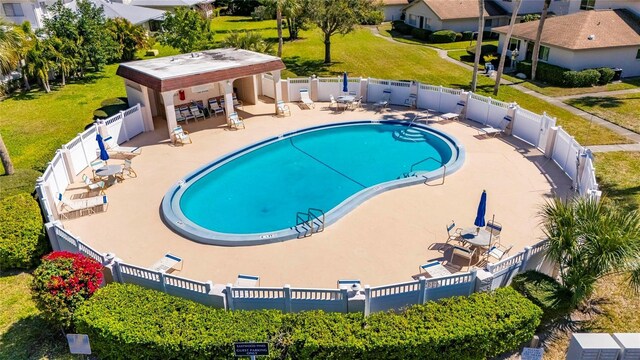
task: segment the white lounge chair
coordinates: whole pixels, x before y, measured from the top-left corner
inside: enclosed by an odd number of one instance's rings
[[[287,116],[291,116],[290,108],[281,100],[277,102],[277,115]]]
[[[493,127],[485,123],[484,126],[478,129],[479,135],[483,135],[489,137],[495,137],[504,133],[504,132],[511,121],[511,117],[507,115],[508,116],[504,116],[498,127]]]
[[[432,278],[441,277],[451,275],[451,273],[448,269],[444,267],[440,261],[431,261],[427,263],[419,266],[420,273],[418,276],[422,275],[427,274]]]
[[[245,125],[241,117],[239,117],[237,113],[234,112],[229,115],[229,124],[231,128],[239,129],[239,128],[241,125],[243,129],[245,129]]]
[[[187,105],[182,105],[179,110],[183,118],[184,116],[185,120],[185,124],[186,122],[188,125],[188,120],[194,120],[195,122],[195,116],[192,114]]]
[[[352,279],[348,279],[346,280],[338,280],[337,284],[337,288],[340,289],[345,289],[354,291],[358,291],[362,288],[360,280]]]
[[[329,107],[330,109],[333,108],[336,112],[338,109],[338,104],[336,100],[332,94],[330,94],[330,103]]]
[[[487,251],[485,255],[487,259],[487,261],[490,256],[498,261],[502,260],[510,251],[513,247],[513,245],[507,246],[509,247],[504,247],[499,243],[496,244],[491,246],[491,248]]]
[[[409,107],[413,109],[413,108],[417,108],[417,95],[415,94],[410,94],[408,98],[406,99],[405,100],[404,105]]]
[[[210,114],[214,114],[217,118],[217,116],[219,113],[223,113],[224,115],[224,109],[220,107],[217,100],[214,98],[212,98],[208,100],[210,112]]]
[[[170,253],[166,253],[163,257],[151,266],[150,269],[163,273],[171,272],[172,270],[182,270],[183,266],[183,260],[179,257]],[[180,263],[180,269],[176,267]]]
[[[183,122],[188,123],[186,118],[182,115],[182,113],[179,108],[175,108],[175,115],[177,123]]]
[[[202,109],[197,105],[194,104],[189,107],[189,110],[194,117],[195,120],[197,121],[198,118],[202,118],[203,120],[205,119],[205,115]]]
[[[104,211],[108,205],[108,200],[106,195],[103,195],[92,197],[75,200],[72,201],[67,199],[59,192],[58,197],[60,204],[58,211],[58,213],[62,218],[69,219],[68,215],[72,213],[77,213],[81,216],[85,211],[90,215],[95,213],[95,208],[101,207]]]
[[[92,191],[99,190],[99,194],[104,194],[105,184],[105,182],[103,181],[92,182],[86,174],[83,174],[82,177],[83,182],[86,184],[87,188],[90,192]]]
[[[106,149],[110,156],[111,157],[120,157],[129,158],[134,157],[141,154],[141,147],[126,147],[118,145],[114,138],[111,136],[107,136],[103,141],[106,146]]]
[[[128,159],[125,159],[122,170],[118,175],[117,173],[116,177],[121,181],[125,181],[124,174],[126,172],[128,177],[133,178],[137,177],[137,173],[135,171],[132,167],[132,161]]]
[[[235,283],[234,286],[239,287],[252,287],[259,286],[260,278],[259,276],[248,275],[244,274],[239,274]]]
[[[314,103],[310,98],[308,89],[301,89],[300,91],[301,101],[308,109],[315,108],[315,104]]]
[[[183,130],[181,126],[176,126],[172,132],[173,142],[177,145],[178,143],[182,145],[186,144],[188,141],[188,143],[192,143],[192,141],[187,131]]]
[[[391,89],[385,89],[382,96],[381,100],[375,103],[374,105],[374,109],[378,109],[382,110],[384,108],[388,107],[390,101],[391,95]]]
[[[242,101],[238,100],[236,96],[233,96],[233,104],[234,108],[239,108],[243,109],[243,105]]]
[[[453,112],[446,113],[439,116],[444,120],[459,120],[459,118],[464,108],[465,104],[465,102],[461,100],[456,105],[456,107]]]

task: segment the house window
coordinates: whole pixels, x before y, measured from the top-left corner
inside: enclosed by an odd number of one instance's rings
[[[484,26],[487,27],[492,27],[492,19],[486,19],[485,22]]]
[[[408,20],[409,25],[415,26],[416,24],[416,16],[412,14],[410,14],[409,17],[409,22]]]
[[[539,52],[538,56],[539,60],[546,61],[544,62],[548,61],[549,53],[549,47],[544,46],[540,46]]]
[[[22,9],[21,4],[17,3],[3,3],[3,10],[7,17],[20,17],[24,16],[23,10]]]
[[[581,0],[580,10],[592,10],[595,8],[595,4],[596,0]]]
[[[639,48],[636,54],[636,60],[640,60],[640,50]]]
[[[511,51],[518,49],[519,51],[521,44],[521,40],[519,39],[510,38],[509,48],[507,48]]]

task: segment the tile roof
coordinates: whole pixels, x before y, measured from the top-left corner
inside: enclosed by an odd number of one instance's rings
[[[478,0],[418,0],[411,4],[413,4],[422,1],[437,15],[440,20],[451,20],[460,19],[479,18]],[[507,11],[498,5],[495,1],[489,0],[485,0],[485,16],[491,17],[498,16],[508,15]]]
[[[629,11],[621,9],[616,10],[599,10],[583,11],[573,14],[548,18],[545,23],[541,39],[542,44],[574,50],[631,46],[640,46],[640,20]],[[533,21],[514,25],[513,36],[522,39],[534,41],[539,21]],[[508,30],[507,26],[492,29],[496,32],[506,34]]]
[[[109,1],[101,0],[88,0],[91,2],[97,7],[102,7],[106,17],[112,19],[120,17],[126,19],[135,25],[143,23],[150,20],[162,19],[165,13],[164,11],[142,7]],[[77,3],[75,0],[63,5],[74,11],[77,11]]]
[[[382,0],[382,2],[384,6],[395,5],[406,5],[411,1],[407,0]]]

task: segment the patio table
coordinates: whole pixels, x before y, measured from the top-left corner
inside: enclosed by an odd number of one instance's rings
[[[347,109],[349,105],[353,103],[355,100],[355,96],[351,95],[342,95],[344,96],[339,96],[336,98],[336,102],[339,104],[344,104],[345,106],[345,110]]]
[[[490,244],[490,232],[481,227],[479,231],[477,227],[469,227],[463,229],[461,233],[461,237],[468,243],[475,246],[487,248]]]
[[[115,175],[122,172],[122,166],[120,165],[106,165],[96,170],[96,175],[100,177],[107,177],[105,184],[109,186],[113,185],[115,183],[116,179]]]

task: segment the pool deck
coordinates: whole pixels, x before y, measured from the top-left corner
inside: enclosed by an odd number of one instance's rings
[[[133,167],[139,176],[107,188],[109,207],[106,212],[63,221],[65,227],[99,252],[111,252],[128,264],[149,267],[169,251],[185,259],[183,269],[172,274],[202,281],[210,280],[217,284],[234,283],[239,273],[261,276],[261,286],[279,286],[335,288],[337,279],[358,279],[373,286],[409,281],[421,264],[433,259],[449,260],[449,251],[439,251],[447,236],[445,227],[453,218],[461,228],[472,226],[481,192],[485,188],[488,194],[487,221],[493,216],[504,226],[501,236],[502,245],[514,244],[513,254],[542,238],[537,212],[545,200],[555,195],[566,196],[570,194],[571,181],[556,165],[531,146],[512,137],[499,138],[479,138],[477,129],[464,122],[434,123],[433,127],[456,137],[466,147],[466,161],[460,170],[446,177],[444,186],[437,180],[429,185],[417,185],[389,191],[368,200],[322,232],[306,238],[252,247],[222,247],[197,243],[173,233],[161,220],[160,203],[168,188],[186,174],[218,157],[265,138],[293,130],[321,124],[354,120],[413,119],[415,112],[402,107],[393,107],[380,113],[365,109],[335,113],[327,108],[327,103],[316,103],[316,109],[302,110],[295,104],[290,104],[292,117],[274,117],[272,104],[259,103],[238,112],[245,117],[246,130],[229,130],[221,115],[182,126],[190,133],[194,143],[176,147],[170,143],[164,119],[155,119],[156,131],[139,135],[125,145],[142,146],[142,154],[133,159]],[[67,196],[78,196],[84,192],[79,176],[67,191]],[[467,271],[458,260],[448,266],[452,270]],[[121,160],[110,160],[108,164],[118,164]]]

